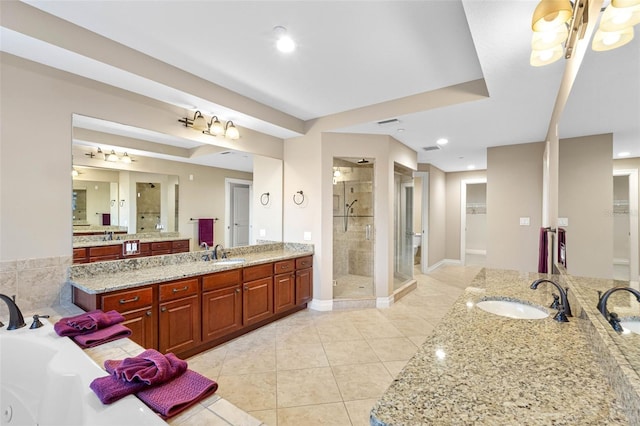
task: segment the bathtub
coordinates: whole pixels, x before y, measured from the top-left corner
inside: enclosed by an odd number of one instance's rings
[[[0,425],[66,425],[167,425],[164,421],[133,395],[109,405],[103,405],[88,385],[95,377],[107,375],[105,371],[101,368],[68,338],[62,338],[56,335],[51,324],[43,320],[44,326],[34,330],[24,327],[17,330],[7,331],[5,326],[0,331]]]

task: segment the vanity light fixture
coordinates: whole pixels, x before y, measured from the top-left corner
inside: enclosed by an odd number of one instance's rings
[[[74,168],[72,168],[72,173],[71,171],[72,178],[78,177],[79,176],[79,172]]]
[[[533,66],[543,66],[555,62],[563,56],[567,59],[571,58],[579,40],[583,39],[590,19],[598,19],[589,15],[590,0],[580,0],[573,2],[566,0],[541,0],[534,12],[532,19],[532,35],[530,63]],[[611,0],[610,4],[605,8],[592,41],[592,50],[597,51],[611,50],[629,43],[634,37],[634,26],[640,22],[640,0]]]
[[[124,152],[123,157],[121,159],[122,162],[125,163],[130,164],[132,161],[131,157],[129,156],[127,152]]]
[[[209,122],[207,123],[206,119],[199,110],[194,113],[194,118],[184,117],[177,120],[182,123],[183,123],[185,127],[190,127],[205,134],[216,137],[222,135],[226,138],[234,140],[239,139],[240,136],[237,128],[232,121],[228,121],[223,125],[217,116],[213,116]]]
[[[111,162],[117,162],[118,160],[118,158],[114,150],[112,150],[110,151],[112,152],[105,156],[105,160]]]

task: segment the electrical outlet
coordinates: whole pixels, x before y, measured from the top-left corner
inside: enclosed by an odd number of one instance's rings
[[[311,232],[307,231],[305,231],[303,237],[304,240],[307,241],[311,241],[312,237],[311,239]]]
[[[568,226],[568,218],[558,218],[557,221],[557,226]]]
[[[529,226],[530,224],[530,217],[520,217],[520,225],[523,226]]]

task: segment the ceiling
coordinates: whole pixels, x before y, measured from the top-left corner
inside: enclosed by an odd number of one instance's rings
[[[537,1],[486,1],[482,0],[416,1],[166,1],[27,1],[30,5],[253,100],[301,123],[312,120],[484,78],[489,95],[481,100],[409,113],[401,113],[330,130],[345,132],[388,134],[417,151],[419,163],[430,163],[446,171],[486,168],[486,147],[543,141],[546,137],[553,107],[564,69],[564,60],[542,68],[530,67],[530,20]],[[610,52],[588,51],[560,123],[559,134],[563,138],[605,133],[614,134],[614,152],[627,151],[640,158],[640,41],[638,37],[628,45]],[[192,111],[197,108],[245,127],[281,138],[295,137],[302,132],[258,114],[187,92],[177,83],[157,82],[118,66],[116,61],[101,61],[55,46],[53,41],[33,38],[3,27],[1,50],[139,93]],[[285,26],[297,44],[296,51],[285,56],[274,48],[276,26]],[[164,144],[184,146],[186,140],[137,135],[130,136]],[[450,142],[440,150],[424,151],[442,137]],[[376,122],[395,117],[398,121],[390,125],[381,125]],[[209,164],[207,158],[200,157],[201,164]]]

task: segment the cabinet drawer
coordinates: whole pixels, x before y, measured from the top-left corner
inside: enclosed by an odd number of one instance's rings
[[[176,299],[192,295],[198,293],[199,287],[199,278],[191,278],[193,279],[182,280],[159,285],[159,301],[164,301]]]
[[[189,251],[189,240],[178,240],[172,242],[172,250],[177,253],[180,252],[185,252]]]
[[[294,270],[295,266],[295,262],[292,258],[291,260],[280,261],[274,263],[274,274],[279,274],[284,273],[291,272]]]
[[[215,290],[235,285],[240,283],[242,278],[242,269],[233,269],[235,270],[226,271],[204,276],[202,277],[203,283],[203,291]]]
[[[79,259],[83,259],[87,257],[87,249],[85,248],[74,248],[73,251],[73,258],[74,260]]]
[[[152,305],[153,295],[153,290],[150,286],[145,288],[130,290],[102,296],[102,308],[104,311],[115,310],[119,312],[124,312],[143,307]]]
[[[154,251],[164,251],[169,250],[169,252],[172,248],[172,242],[170,241],[165,241],[163,242],[152,242],[151,245],[151,250]]]
[[[118,245],[113,245],[93,247],[89,247],[89,257],[104,257],[119,256],[122,251],[122,245],[120,244]]]
[[[269,264],[257,265],[243,268],[243,281],[247,282],[255,280],[272,276],[273,272],[273,263],[267,263]]]
[[[140,243],[140,256],[149,256],[151,253],[151,243],[147,243],[149,242],[145,243]]]
[[[296,269],[303,269],[312,267],[313,263],[312,255],[299,258],[295,259],[296,267]]]

